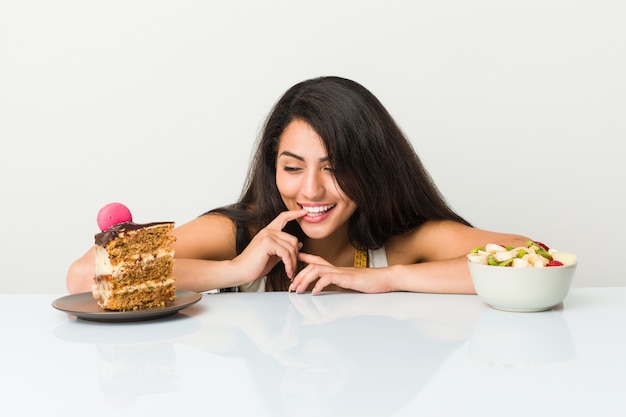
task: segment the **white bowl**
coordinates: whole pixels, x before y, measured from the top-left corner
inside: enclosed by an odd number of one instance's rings
[[[536,268],[529,267],[525,268],[494,266],[468,262],[470,272],[476,292],[481,299],[494,308],[500,310],[520,312],[531,312],[548,310],[559,304],[565,298],[569,291],[577,264],[575,255],[563,252],[558,252],[553,255],[555,259],[560,261],[565,265],[559,266]]]

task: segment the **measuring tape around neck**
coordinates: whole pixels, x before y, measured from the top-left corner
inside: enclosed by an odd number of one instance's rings
[[[364,251],[359,249],[355,249],[354,260],[354,268],[367,268],[367,252]]]

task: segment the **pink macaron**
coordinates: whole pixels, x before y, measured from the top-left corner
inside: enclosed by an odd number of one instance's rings
[[[132,221],[132,215],[129,209],[125,205],[116,202],[114,203],[110,203],[101,208],[97,216],[97,222],[100,230],[104,231],[115,225]]]

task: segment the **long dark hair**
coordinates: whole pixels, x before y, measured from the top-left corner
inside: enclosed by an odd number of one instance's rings
[[[251,239],[251,233],[264,227],[286,208],[276,186],[276,164],[279,138],[288,124],[294,120],[301,120],[309,124],[322,139],[337,182],[345,194],[358,206],[349,223],[349,237],[355,248],[372,249],[381,247],[391,236],[401,234],[421,225],[428,220],[452,220],[468,225],[469,223],[453,211],[446,202],[408,140],[379,100],[368,90],[356,82],[338,77],[321,77],[301,82],[290,88],[276,103],[265,122],[240,200],[234,205],[213,210],[207,213],[220,213],[232,219],[237,226],[237,253],[241,253]],[[289,283],[281,263],[268,274],[266,285],[268,290],[286,290]],[[306,237],[296,222],[292,222],[284,229],[303,241]]]

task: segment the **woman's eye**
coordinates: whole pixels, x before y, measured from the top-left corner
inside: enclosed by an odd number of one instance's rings
[[[289,166],[285,166],[284,169],[284,171],[289,172],[296,172],[300,170],[300,168],[296,167]]]

